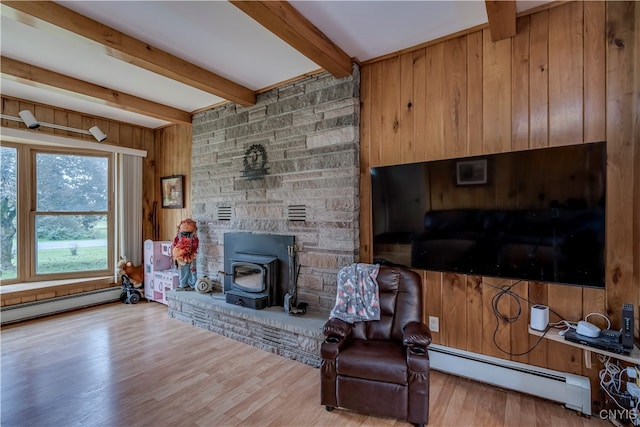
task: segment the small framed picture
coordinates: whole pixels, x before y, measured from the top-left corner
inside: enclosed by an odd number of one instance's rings
[[[174,176],[161,177],[161,192],[162,208],[184,208],[184,175],[172,175]]]
[[[481,159],[477,160],[465,160],[456,162],[456,185],[480,185],[487,184],[488,180],[487,171],[487,159]]]

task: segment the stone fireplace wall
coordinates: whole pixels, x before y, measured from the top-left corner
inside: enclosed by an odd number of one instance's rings
[[[228,104],[195,114],[193,120],[192,179],[192,213],[199,226],[200,248],[197,261],[198,273],[223,282],[218,272],[224,269],[223,235],[227,232],[248,232],[295,235],[300,270],[298,280],[298,302],[307,302],[309,311],[328,312],[335,302],[336,274],[339,269],[358,260],[359,236],[359,68],[355,65],[351,77],[337,79],[326,73],[320,73],[258,95],[256,104],[250,107]]]

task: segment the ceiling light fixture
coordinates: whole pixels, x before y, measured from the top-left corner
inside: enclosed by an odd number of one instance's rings
[[[40,124],[31,111],[27,110],[23,110],[19,112],[19,115],[22,120],[26,126],[30,129],[34,129],[39,128]]]
[[[19,112],[19,117],[2,114],[0,114],[0,118],[20,122],[22,121],[29,129],[35,129],[40,127],[44,127],[62,130],[65,131],[78,133],[86,135],[92,135],[98,142],[102,142],[106,140],[107,136],[98,126],[94,126],[87,130],[70,127],[61,125],[42,122],[39,122],[30,110],[24,110]]]
[[[94,126],[90,128],[89,127],[89,131],[94,137],[98,142],[102,142],[106,140],[107,136],[108,135],[104,134],[98,126]]]

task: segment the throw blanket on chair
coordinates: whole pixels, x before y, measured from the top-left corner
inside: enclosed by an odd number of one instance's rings
[[[376,280],[379,270],[380,265],[374,264],[355,263],[350,266],[342,268],[338,273],[337,280],[337,292],[336,303],[330,314],[330,318],[337,318],[349,323],[353,323],[363,321],[380,320],[379,288]]]

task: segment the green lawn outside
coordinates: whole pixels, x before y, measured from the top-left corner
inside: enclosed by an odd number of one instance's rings
[[[102,270],[108,269],[107,261],[108,259],[107,247],[79,247],[77,250],[77,255],[71,255],[70,248],[44,249],[39,250],[37,256],[37,274],[50,274],[54,273]]]
[[[107,261],[108,259],[108,247],[78,247],[76,250],[76,255],[71,255],[70,247],[39,250],[37,256],[37,274],[50,274],[66,272],[91,271],[102,270],[108,269]],[[15,279],[17,276],[16,270],[11,271],[3,271],[1,277],[4,280]],[[14,265],[16,261],[14,257],[13,261]]]

